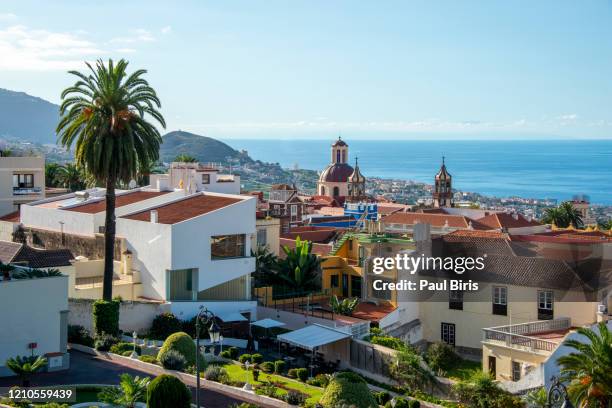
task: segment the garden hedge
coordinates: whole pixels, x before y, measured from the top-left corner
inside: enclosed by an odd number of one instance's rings
[[[109,301],[101,300],[96,300],[92,306],[92,315],[94,331],[95,335],[107,334],[115,337],[119,335],[119,316],[120,302],[116,300]]]
[[[346,378],[339,378],[332,379],[326,388],[320,400],[320,404],[325,408],[335,408],[342,405],[354,406],[356,408],[377,408],[378,404],[368,387],[366,383],[360,382],[352,382]]]
[[[164,374],[157,377],[149,384],[147,391],[147,408],[191,408],[191,393],[185,384],[184,384],[176,377]]]
[[[174,350],[180,354],[185,358],[187,367],[190,366],[195,365],[196,361],[196,347],[192,338],[187,334],[183,332],[178,332],[169,336],[165,341],[157,356],[158,361],[163,361],[165,354],[172,350]],[[204,359],[200,356],[201,367],[204,367]]]

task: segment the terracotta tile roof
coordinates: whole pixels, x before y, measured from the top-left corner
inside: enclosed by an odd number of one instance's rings
[[[326,256],[330,254],[333,248],[334,247],[330,244],[312,243],[312,253],[322,256]],[[295,248],[296,240],[292,239],[284,238],[280,238],[280,243],[281,249],[283,246],[287,246],[290,248]],[[281,251],[281,258],[285,257],[284,251]]]
[[[11,222],[15,223],[19,223],[20,221],[20,211],[16,211],[5,215],[1,217],[0,218],[1,221]]]
[[[117,208],[149,199],[169,193],[168,191],[136,191],[118,195],[117,194],[115,206]],[[85,202],[85,203],[74,207],[63,209],[69,211],[93,214],[103,212],[106,210],[106,202],[104,198],[90,203]]]
[[[158,214],[158,223],[163,224],[173,224],[214,211],[242,201],[242,199],[202,194],[198,194],[187,198],[167,204],[155,207],[148,208],[142,211],[121,217],[127,219],[150,222],[150,214],[151,210],[157,210]]]
[[[71,264],[70,262],[74,257],[69,249],[62,249],[46,250],[33,248],[23,244],[6,241],[0,241],[0,260],[4,263],[19,263],[32,268],[42,268],[68,266]]]
[[[499,213],[493,213],[477,220],[478,222],[487,226],[492,229],[507,228],[516,228],[536,226],[543,225],[534,219],[530,221],[521,214]]]
[[[468,217],[455,215],[441,214],[413,213],[397,212],[387,216],[382,220],[384,224],[400,224],[413,225],[419,223],[426,223],[431,225],[434,227],[444,227],[448,222],[448,227],[455,228],[468,228],[471,221],[473,229],[487,230],[492,229],[477,221],[469,219]]]
[[[363,320],[367,320],[376,322],[383,318],[396,309],[394,306],[385,304],[377,305],[367,302],[359,303],[354,312],[352,313],[352,317],[358,318]]]
[[[491,230],[456,230],[445,235],[445,237],[456,237],[491,238],[504,239],[508,238],[508,235],[499,231]]]

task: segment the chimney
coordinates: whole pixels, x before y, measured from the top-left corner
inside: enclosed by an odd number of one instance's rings
[[[150,222],[153,223],[158,223],[158,211],[156,210],[151,210],[150,213]]]

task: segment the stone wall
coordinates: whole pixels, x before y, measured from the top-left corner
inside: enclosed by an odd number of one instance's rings
[[[120,308],[120,317],[119,326],[122,331],[130,333],[134,331],[140,333],[148,331],[155,316],[161,313],[169,311],[169,305],[151,302],[134,302],[122,301]],[[69,325],[81,325],[93,333],[92,316],[92,305],[95,300],[89,299],[69,299]]]
[[[84,256],[90,259],[100,259],[104,258],[104,234],[96,234],[92,237],[79,235],[69,234],[59,232],[28,227],[22,227],[26,237],[27,244],[33,247],[48,249],[58,249],[69,248],[72,252],[74,256]],[[122,238],[115,238],[114,260],[121,260]]]

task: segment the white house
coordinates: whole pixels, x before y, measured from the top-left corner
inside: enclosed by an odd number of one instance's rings
[[[214,192],[232,194],[240,194],[240,176],[229,174],[220,174],[218,168],[197,163],[172,162],[170,166],[167,174],[150,174],[150,183],[151,187],[162,190],[167,188],[176,189],[184,189],[191,193],[200,192]]]
[[[0,280],[0,334],[0,376],[9,376],[14,374],[5,366],[7,358],[19,356],[42,355],[48,359],[47,371],[54,371],[69,368],[69,355],[67,351],[68,297],[68,277],[64,276],[39,278]]]

